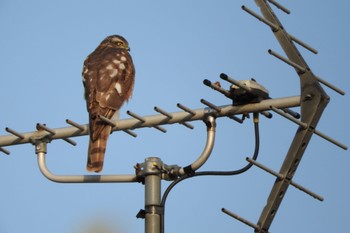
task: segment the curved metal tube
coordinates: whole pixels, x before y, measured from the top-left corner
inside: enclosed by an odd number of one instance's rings
[[[37,153],[38,163],[41,173],[48,179],[55,182],[62,183],[119,183],[134,182],[138,182],[136,175],[56,175],[50,172],[47,167],[46,165],[45,152],[42,152],[42,151]]]
[[[182,176],[186,174],[186,169],[188,169],[193,172],[197,170],[206,162],[210,155],[213,149],[215,140],[215,134],[216,124],[215,117],[214,117],[210,115],[207,118],[207,139],[205,147],[203,151],[196,161],[193,162],[190,166],[183,168],[183,167],[179,169],[179,175]]]
[[[46,165],[46,142],[40,142],[36,145],[36,149],[38,164],[39,168],[42,174],[48,179],[54,182],[63,183],[117,183],[138,182],[137,175],[56,175],[49,171]],[[205,147],[203,151],[199,157],[192,164],[188,166],[183,168],[179,168],[178,173],[180,176],[184,175],[188,173],[188,169],[193,172],[200,168],[207,160],[211,153],[214,146],[215,138],[215,134],[216,124],[214,116],[209,115],[206,120],[207,128],[207,139]]]

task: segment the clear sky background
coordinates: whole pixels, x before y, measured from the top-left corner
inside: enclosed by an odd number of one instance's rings
[[[34,131],[36,123],[45,123],[51,128],[67,126],[64,120],[68,118],[82,124],[88,123],[81,78],[82,62],[107,35],[120,34],[128,39],[136,69],[136,83],[132,100],[124,107],[120,118],[127,118],[126,109],[142,115],[153,115],[153,106],[158,106],[170,112],[178,110],[176,102],[195,109],[204,107],[198,100],[204,98],[218,105],[230,104],[229,100],[202,84],[203,79],[220,80],[219,74],[223,72],[239,80],[253,77],[270,91],[272,98],[299,95],[299,79],[292,68],[268,54],[266,50],[271,49],[283,54],[282,50],[268,27],[240,9],[243,4],[259,13],[253,1],[75,1],[32,1],[0,0],[0,101],[1,105],[0,124],[0,135],[6,135],[5,126],[21,132]],[[98,223],[110,225],[118,233],[144,232],[144,220],[134,218],[138,211],[144,207],[144,187],[140,184],[58,184],[45,179],[38,169],[33,146],[29,144],[5,148],[11,151],[11,156],[1,155],[0,233],[48,232],[53,233],[84,233]],[[288,32],[310,44],[320,52],[317,56],[301,48],[299,49],[315,74],[344,89],[347,93],[344,97],[326,88],[331,100],[318,126],[319,130],[349,145],[349,90],[350,19],[348,1],[281,1],[292,12],[289,16],[273,7]],[[199,177],[186,180],[175,187],[167,199],[165,225],[166,232],[254,232],[251,228],[222,213],[222,206],[256,223],[276,178],[255,167],[242,175],[230,177]],[[294,180],[326,198],[320,202],[292,187],[288,191],[270,228],[271,232],[347,232],[350,213],[349,153],[314,135],[305,153]],[[136,129],[137,139],[119,131],[110,137],[103,174],[133,174],[133,166],[151,156],[158,156],[167,164],[187,165],[196,159],[203,149],[205,141],[205,125],[201,122],[194,122],[195,129],[191,130],[179,125],[167,126],[168,132],[164,134],[154,129]],[[241,125],[229,119],[219,118],[216,143],[212,156],[200,170],[234,170],[246,165],[245,158],[254,152],[253,122],[249,119]],[[297,128],[294,124],[275,114],[272,120],[261,117],[261,149],[258,161],[275,170],[279,170]],[[62,141],[55,141],[48,145],[48,166],[55,174],[85,174],[88,137],[73,138],[79,144],[74,147]],[[162,181],[163,191],[170,184],[166,181]],[[221,81],[222,86],[228,89],[228,84]]]

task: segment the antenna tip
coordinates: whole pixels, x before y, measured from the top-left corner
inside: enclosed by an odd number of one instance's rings
[[[204,79],[203,82],[204,85],[209,86],[211,85],[211,81],[207,79]]]
[[[222,79],[227,80],[228,76],[226,74],[222,73],[220,75],[221,80]]]

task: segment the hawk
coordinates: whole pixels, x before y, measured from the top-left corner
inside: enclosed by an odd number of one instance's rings
[[[107,141],[111,132],[112,127],[100,119],[99,116],[114,120],[118,119],[121,106],[131,97],[134,83],[135,71],[132,59],[129,53],[130,49],[127,40],[121,36],[117,35],[112,35],[105,38],[95,50],[85,59],[82,73],[85,92],[84,96],[87,104],[87,110],[89,114],[89,142],[87,166],[87,170],[91,172],[100,172],[103,167],[104,157],[106,149]]]

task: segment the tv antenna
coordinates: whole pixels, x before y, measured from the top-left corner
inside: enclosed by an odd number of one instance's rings
[[[347,146],[328,136],[317,129],[317,125],[330,99],[322,86],[323,85],[344,96],[345,92],[314,74],[298,50],[295,43],[317,55],[317,50],[287,32],[272,10],[271,5],[288,14],[290,10],[273,0],[255,0],[256,5],[260,8],[262,15],[256,13],[243,5],[242,9],[265,24],[270,28],[287,56],[287,58],[270,49],[268,53],[292,67],[300,78],[300,95],[280,98],[270,98],[269,91],[254,80],[236,80],[224,73],[219,76],[230,86],[226,89],[218,83],[213,83],[209,80],[202,81],[205,85],[227,97],[229,103],[224,105],[217,105],[204,99],[200,101],[206,107],[196,109],[192,109],[182,104],[176,104],[180,111],[174,112],[169,112],[159,107],[153,108],[158,114],[146,116],[142,116],[130,111],[126,111],[130,118],[116,121],[109,120],[101,116],[100,120],[113,126],[112,131],[122,131],[134,137],[138,136],[133,130],[141,128],[150,127],[165,133],[164,125],[173,124],[180,124],[192,130],[191,121],[203,121],[206,126],[206,141],[203,151],[194,162],[186,166],[168,165],[157,157],[149,157],[134,166],[134,172],[130,174],[102,175],[58,175],[51,173],[46,164],[47,144],[55,140],[63,140],[73,145],[77,145],[71,138],[88,135],[88,124],[79,124],[67,118],[66,123],[71,126],[60,128],[51,128],[38,122],[36,131],[23,133],[7,127],[8,135],[0,136],[0,151],[6,154],[11,154],[5,147],[23,144],[30,144],[34,145],[40,171],[49,180],[61,183],[140,183],[144,184],[145,199],[144,208],[136,216],[145,219],[145,233],[164,233],[164,210],[167,196],[173,187],[182,180],[201,175],[237,175],[247,171],[250,167],[255,166],[277,177],[257,223],[253,223],[223,207],[222,212],[246,224],[259,233],[267,233],[271,225],[288,188],[292,186],[321,201],[324,198],[292,180],[313,134],[317,135],[343,149],[347,151]],[[234,171],[212,171],[206,172],[198,170],[207,160],[211,154],[215,141],[217,119],[227,117],[241,124],[248,113],[252,113],[255,125],[256,145],[254,156],[246,158],[248,164],[244,168]],[[257,161],[257,157],[259,149],[258,122],[259,113],[271,119],[272,114],[269,112],[274,112],[299,126],[283,163],[279,171],[275,171]],[[172,182],[161,197],[161,180],[166,180]],[[289,109],[293,107],[300,107],[300,114]],[[241,119],[236,115],[242,115]]]

